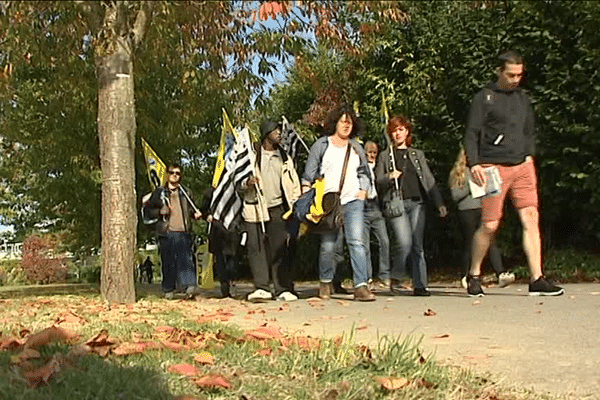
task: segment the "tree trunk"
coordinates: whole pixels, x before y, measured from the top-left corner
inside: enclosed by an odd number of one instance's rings
[[[97,54],[97,69],[99,86],[98,93],[98,123],[102,176],[102,251],[101,292],[104,299],[109,302],[124,303],[135,302],[134,274],[135,262],[137,217],[136,208],[134,151],[136,126],[135,113],[132,51],[130,41],[123,38],[117,38],[109,54]]]

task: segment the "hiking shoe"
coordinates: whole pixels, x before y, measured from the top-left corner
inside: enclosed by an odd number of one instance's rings
[[[230,286],[230,282],[228,281],[221,281],[220,284],[220,289],[222,297],[225,298],[232,297],[231,295]]]
[[[169,291],[171,292],[166,292],[165,295],[165,299],[168,300],[173,300],[174,298],[174,291]]]
[[[374,301],[376,300],[376,296],[370,291],[367,285],[363,285],[356,288],[355,287],[354,294],[354,300],[363,301]]]
[[[423,297],[427,297],[432,295],[431,294],[426,288],[415,288],[413,291],[413,296]]]
[[[543,276],[542,276],[535,281],[529,284],[529,296],[558,296],[564,294],[564,289],[560,287],[555,285],[549,281]]]
[[[272,294],[262,289],[256,289],[255,291],[247,295],[247,300],[253,302],[258,302],[272,299]]]
[[[280,301],[285,301],[289,302],[298,300],[298,297],[294,294],[289,291],[285,291],[283,292],[277,296],[277,300]]]
[[[331,283],[327,282],[320,282],[319,291],[319,297],[323,300],[329,300],[331,297],[332,290],[333,286]]]
[[[503,288],[515,282],[515,274],[507,271],[499,274],[498,279],[498,287]]]
[[[485,294],[482,289],[481,284],[481,280],[479,276],[469,276],[468,279],[468,284],[467,291],[469,296],[472,297],[481,297],[485,296]]]

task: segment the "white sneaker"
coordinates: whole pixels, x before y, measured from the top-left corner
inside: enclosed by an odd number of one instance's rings
[[[255,291],[249,294],[248,293],[247,300],[250,301],[254,301],[271,300],[272,298],[272,294],[262,289],[256,289]]]
[[[498,286],[501,288],[505,287],[515,282],[515,277],[514,273],[508,272],[504,272],[499,275],[498,280]]]
[[[461,286],[465,289],[469,288],[468,287],[467,276],[464,276],[461,280]]]
[[[289,302],[298,300],[298,297],[294,294],[288,291],[285,291],[283,292],[277,296],[277,300],[280,301],[285,301]]]

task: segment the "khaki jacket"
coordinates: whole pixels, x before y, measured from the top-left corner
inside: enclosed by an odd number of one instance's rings
[[[243,180],[240,190],[242,191],[243,204],[242,217],[247,222],[264,222],[269,221],[269,216],[263,192],[262,182],[258,183],[259,188],[259,192],[253,187],[247,188],[245,184],[247,180]],[[300,181],[293,164],[293,160],[279,146],[280,154],[282,159],[281,184],[284,199],[283,206],[286,211],[291,209],[301,193]],[[260,171],[260,160],[262,147],[258,144],[255,149],[256,159],[254,168],[257,173]]]

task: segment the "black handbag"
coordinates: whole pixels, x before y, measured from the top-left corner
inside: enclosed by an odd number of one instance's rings
[[[386,192],[382,199],[382,213],[385,218],[391,218],[398,217],[403,215],[405,211],[404,204],[404,200],[402,194],[402,188],[404,173],[405,168],[406,170],[406,159],[403,165],[402,172],[403,172],[400,178],[400,183],[398,188],[392,188]],[[391,148],[390,151],[394,151]]]
[[[321,234],[334,232],[343,226],[344,220],[343,208],[341,204],[340,196],[344,182],[351,150],[351,144],[348,144],[348,146],[344,161],[340,183],[338,192],[329,192],[324,195],[322,201],[322,206],[324,213],[318,223],[309,223],[309,228],[311,233]]]

